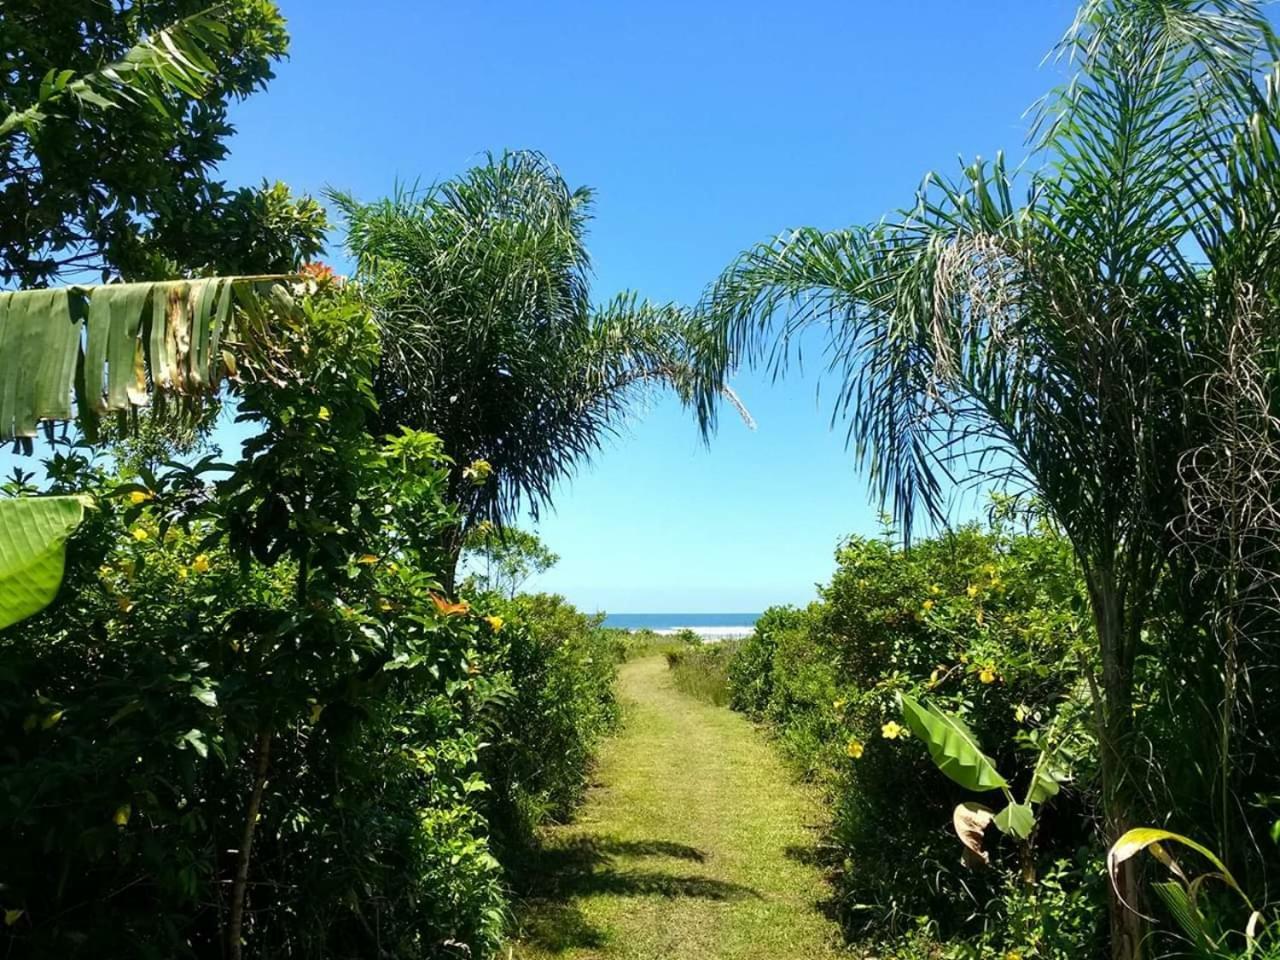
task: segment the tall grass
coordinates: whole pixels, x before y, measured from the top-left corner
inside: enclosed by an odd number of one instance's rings
[[[729,679],[729,665],[741,645],[742,640],[726,640],[698,645],[685,645],[680,649],[667,652],[666,656],[675,687],[698,700],[718,706],[727,706],[731,698],[731,689]]]

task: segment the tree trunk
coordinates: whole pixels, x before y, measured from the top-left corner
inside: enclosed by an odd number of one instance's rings
[[[1124,617],[1113,582],[1106,580],[1091,589],[1102,667],[1102,698],[1099,736],[1105,836],[1108,847],[1133,825],[1131,769],[1132,733],[1132,669],[1125,642],[1126,632]],[[1134,859],[1119,865],[1109,892],[1109,925],[1112,960],[1141,960],[1143,952],[1144,923],[1136,910],[1140,909],[1140,892]]]
[[[237,854],[227,935],[227,953],[231,960],[241,960],[243,915],[246,893],[251,851],[266,780],[272,736],[269,731],[263,731],[258,736],[254,781],[247,809],[242,839]]]

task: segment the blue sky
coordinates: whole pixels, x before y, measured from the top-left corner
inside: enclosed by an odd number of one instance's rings
[[[597,217],[590,236],[598,300],[630,287],[652,298],[691,301],[743,247],[797,225],[835,227],[877,218],[909,200],[926,170],[955,170],[957,155],[1019,154],[1025,135],[1024,112],[1059,76],[1041,60],[1071,21],[1075,4],[1058,0],[932,0],[775,3],[755,2],[436,2],[371,0],[358,8],[331,0],[282,0],[293,38],[292,55],[266,93],[248,100],[234,115],[240,131],[223,172],[233,184],[280,177],[297,190],[318,191],[328,183],[371,199],[403,181],[443,179],[468,167],[489,149],[532,148],[545,152],[573,183],[597,188]],[[539,533],[563,559],[539,584],[590,610],[695,612],[756,611],[776,602],[804,603],[832,570],[832,549],[845,533],[876,531],[878,511],[817,394],[818,378],[792,376],[782,383],[747,374],[736,385],[759,425],[752,433],[729,415],[709,448],[702,445],[692,420],[672,400],[658,401],[560,492]]]
[[[268,89],[235,109],[238,134],[220,174],[233,185],[280,178],[299,191],[318,192],[329,184],[371,199],[406,181],[441,179],[460,172],[489,150],[530,147],[547,153],[570,181],[597,189],[597,217],[590,236],[598,301],[629,287],[653,298],[691,302],[742,248],[799,224],[832,227],[873,220],[909,201],[924,172],[956,170],[958,155],[1021,154],[1027,108],[1061,76],[1040,61],[1074,16],[1074,3],[1063,0],[932,0],[771,3],[761,2],[468,2],[280,0],[293,36],[292,54]],[[709,448],[702,445],[692,419],[670,400],[658,401],[561,492],[538,532],[563,559],[539,584],[590,610],[698,612],[757,611],[772,603],[805,603],[832,570],[832,551],[843,534],[875,532],[878,511],[816,392],[820,381],[812,374],[772,385],[764,376],[743,374],[735,385],[759,424],[751,433],[728,414]]]

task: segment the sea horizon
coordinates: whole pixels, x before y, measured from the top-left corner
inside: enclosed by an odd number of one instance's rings
[[[683,629],[688,629],[703,635],[742,635],[750,632],[761,614],[741,612],[706,613],[671,612],[667,613],[607,613],[603,626],[610,628],[632,630],[650,630],[660,633],[674,632]]]

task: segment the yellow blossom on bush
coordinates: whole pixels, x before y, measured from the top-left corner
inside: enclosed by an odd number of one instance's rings
[[[317,418],[322,421],[329,421],[331,418],[331,412],[327,406],[322,405],[317,412]]]
[[[979,592],[979,588],[973,584],[969,584],[966,589],[967,594],[971,599],[977,596]]]
[[[129,495],[129,500],[132,504],[137,505],[154,499],[154,494],[148,491],[132,491]]]
[[[897,739],[902,735],[903,729],[896,721],[889,721],[881,726],[882,736],[886,739]]]
[[[860,759],[863,755],[865,747],[861,741],[855,738],[851,738],[848,742],[846,747],[846,751],[849,756],[854,759]]]
[[[1014,950],[1009,950],[1004,956],[1004,960],[1023,960],[1023,957],[1020,951]]]
[[[990,576],[994,576],[996,572],[996,567],[993,563],[988,563],[983,566],[983,572]]]
[[[137,527],[130,531],[132,538],[139,542],[143,542],[149,539],[150,535],[145,528]]]
[[[180,580],[186,580],[189,576],[189,569],[185,566],[179,566],[177,569],[177,575]]]
[[[1024,704],[1019,704],[1015,709],[1015,720],[1019,723],[1025,722],[1029,714],[1029,708]]]
[[[991,664],[983,666],[978,675],[980,682],[984,684],[991,684],[996,680],[997,676]]]
[[[504,620],[501,616],[491,615],[484,618],[492,630],[496,633],[500,631],[504,625]]]
[[[942,591],[941,587],[937,584],[932,584],[929,589],[929,592],[934,595],[940,595]]]
[[[477,459],[463,470],[463,477],[478,486],[483,485],[489,478],[493,471],[492,465],[486,459]]]
[[[932,599],[927,599],[923,602],[922,607],[923,611],[927,613],[931,611],[935,607],[935,603]]]
[[[431,598],[438,611],[446,616],[459,615],[469,612],[470,608],[469,604],[466,600],[462,600],[455,603],[450,602],[443,598],[433,594],[432,593]]]
[[[116,810],[113,816],[113,822],[118,826],[122,827],[127,825],[131,816],[131,804],[125,803]]]
[[[832,705],[833,709],[838,712],[842,711],[846,705],[847,701],[842,698],[833,701]]]
[[[210,562],[207,554],[199,554],[194,559],[191,566],[194,571],[198,573],[207,573],[210,569]]]

